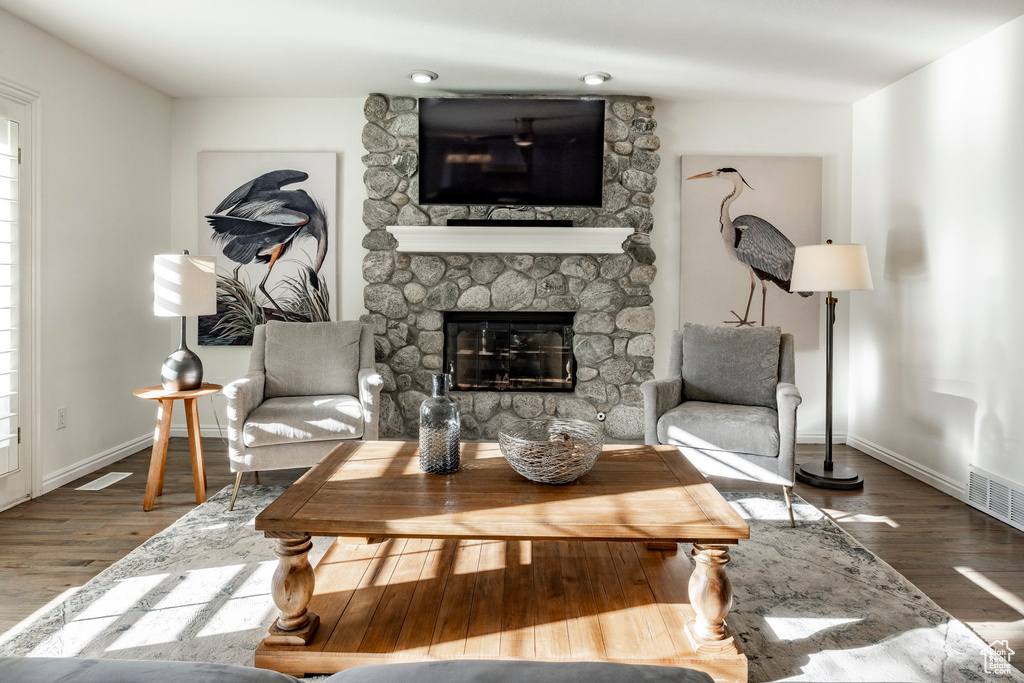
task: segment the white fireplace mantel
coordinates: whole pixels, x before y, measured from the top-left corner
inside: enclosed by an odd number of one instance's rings
[[[623,242],[635,231],[628,227],[551,227],[529,226],[520,227],[500,226],[386,226],[387,230],[398,240],[398,252],[423,253],[457,253],[606,254],[623,253]]]

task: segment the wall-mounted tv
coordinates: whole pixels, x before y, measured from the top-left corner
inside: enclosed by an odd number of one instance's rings
[[[419,202],[426,205],[454,205],[601,206],[605,102],[597,99],[494,98],[420,98],[419,103]]]

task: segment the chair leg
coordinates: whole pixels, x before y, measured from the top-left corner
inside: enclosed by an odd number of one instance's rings
[[[258,471],[254,471],[254,480],[257,485],[259,485],[260,484],[259,473]]]
[[[783,486],[784,495],[788,510],[791,523],[791,527],[795,528],[795,522],[792,504],[791,495],[791,487]]]
[[[233,509],[241,481],[243,474],[241,471],[237,473],[236,479],[229,506],[229,511],[232,511]]]

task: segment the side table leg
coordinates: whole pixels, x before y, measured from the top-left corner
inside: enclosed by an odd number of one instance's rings
[[[695,543],[691,554],[696,564],[688,585],[690,603],[696,614],[696,620],[687,624],[687,632],[696,651],[701,654],[707,654],[735,650],[733,639],[724,621],[731,607],[732,599],[732,587],[724,567],[730,560],[729,547],[722,545],[707,545]]]
[[[306,610],[313,593],[315,580],[313,570],[308,560],[308,553],[312,546],[311,537],[305,534],[287,534],[291,537],[276,538],[275,553],[280,561],[272,579],[272,596],[280,614],[263,642],[267,645],[307,645],[315,634],[319,624],[319,616]]]
[[[192,468],[196,500],[198,505],[206,501],[206,477],[201,440],[197,401],[196,397],[184,399]]]
[[[152,451],[151,460],[144,499],[143,509],[151,512],[156,497],[162,493],[162,489],[168,444],[169,432],[173,403],[173,399],[160,399],[158,403],[158,415],[157,424],[154,434],[154,443]]]

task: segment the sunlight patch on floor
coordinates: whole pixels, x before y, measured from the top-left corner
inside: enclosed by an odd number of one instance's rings
[[[117,617],[126,613],[136,606],[141,599],[167,578],[169,574],[156,574],[144,576],[134,577],[118,581],[117,585],[105,593],[81,612],[74,621],[83,621],[108,617]]]
[[[119,619],[119,616],[108,616],[85,620],[78,620],[66,623],[62,628],[42,641],[39,645],[32,649],[29,656],[38,657],[74,657],[78,655],[102,633]]]
[[[888,516],[880,515],[874,515],[854,513],[847,513],[842,511],[823,507],[821,509],[835,521],[840,524],[853,522],[860,523],[878,523],[885,524],[893,528],[899,528],[900,524]]]
[[[59,604],[70,598],[82,587],[77,585],[66,590],[54,598],[18,623],[13,626],[0,636],[0,647],[10,640],[25,627],[34,622]]]
[[[200,615],[203,605],[189,605],[187,606],[156,610],[144,613],[105,650],[109,652],[119,650],[145,647],[165,643],[175,642],[192,621]]]
[[[979,587],[1011,608],[1024,616],[1024,599],[1009,590],[1004,588],[978,571],[968,567],[957,566],[953,568],[959,573]]]
[[[766,617],[765,621],[779,640],[792,641],[803,639],[830,628],[860,621],[860,618],[835,618],[813,617]]]
[[[198,633],[196,637],[206,637],[244,631],[262,629],[266,619],[275,609],[274,605],[269,594],[264,594],[238,598],[228,600]]]

